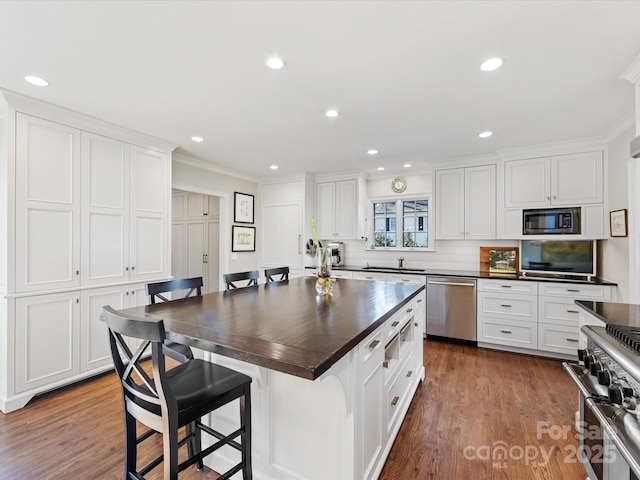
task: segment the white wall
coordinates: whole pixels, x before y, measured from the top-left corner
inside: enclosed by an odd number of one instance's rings
[[[624,209],[629,209],[629,191],[627,179],[633,179],[629,174],[629,164],[632,160],[629,151],[629,144],[635,136],[635,126],[631,126],[608,144],[608,164],[609,168],[608,181],[608,207],[609,211]],[[618,283],[617,302],[630,303],[630,272],[629,257],[630,251],[629,247],[630,237],[610,237],[606,240],[599,242],[600,253],[599,277]]]
[[[234,203],[233,193],[238,192],[255,195],[254,211],[256,215],[259,211],[258,184],[254,182],[218,172],[211,169],[198,167],[196,162],[184,157],[174,155],[172,165],[173,185],[179,189],[217,196],[221,198],[221,212],[220,219],[221,245],[222,251],[220,269],[222,274],[226,273],[253,270],[258,268],[258,244],[256,240],[256,252],[231,252],[231,227],[233,223]],[[259,223],[254,223],[255,228],[259,228]],[[257,222],[258,218],[254,214],[254,220]]]

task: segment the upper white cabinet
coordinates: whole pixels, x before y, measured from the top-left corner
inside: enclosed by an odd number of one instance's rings
[[[316,199],[315,210],[316,226],[318,237],[325,240],[358,240],[366,235],[366,182],[361,177],[329,181],[317,181],[316,186]]]
[[[493,239],[496,235],[495,225],[496,211],[496,165],[485,165],[484,166],[439,170],[435,172],[436,216],[436,239]]]
[[[80,283],[80,141],[80,131],[67,126],[18,113],[16,117],[16,229],[16,290],[22,292],[59,288],[77,287]]]
[[[532,208],[550,206],[562,206],[603,203],[604,193],[604,168],[603,155],[601,151],[518,160],[505,161],[505,208],[519,207]]]

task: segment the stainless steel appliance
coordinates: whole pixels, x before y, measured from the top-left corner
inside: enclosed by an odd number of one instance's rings
[[[578,351],[579,363],[562,363],[565,369],[578,388],[580,401],[578,429],[580,441],[580,458],[591,480],[638,480],[640,476],[640,424],[638,420],[640,397],[640,328],[609,324],[605,327],[586,325],[580,328],[587,338],[587,348]]]
[[[332,266],[342,266],[344,263],[344,242],[329,242],[326,247],[330,249],[331,255]]]
[[[537,209],[529,209],[523,210],[523,235],[541,235],[576,234],[580,234],[581,230],[580,207],[573,207],[569,208]]]
[[[462,277],[431,277],[427,276],[427,314],[426,331],[427,337],[443,337],[471,342],[477,342],[476,325],[476,280]]]

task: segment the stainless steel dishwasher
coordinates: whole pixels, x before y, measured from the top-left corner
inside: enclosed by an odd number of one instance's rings
[[[427,277],[427,312],[426,331],[427,337],[432,336],[443,337],[471,342],[477,342],[476,325],[476,280],[468,278],[438,276],[440,277]]]

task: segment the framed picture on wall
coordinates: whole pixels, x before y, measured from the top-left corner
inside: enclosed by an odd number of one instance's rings
[[[620,209],[622,210],[610,211],[610,237],[627,237],[628,234],[627,229],[627,209]]]
[[[501,274],[516,274],[519,267],[519,247],[480,247],[480,271],[485,272]]]
[[[232,252],[255,252],[255,236],[256,228],[254,227],[232,225]]]
[[[254,196],[252,195],[238,192],[234,192],[234,223],[243,223],[254,224]]]

